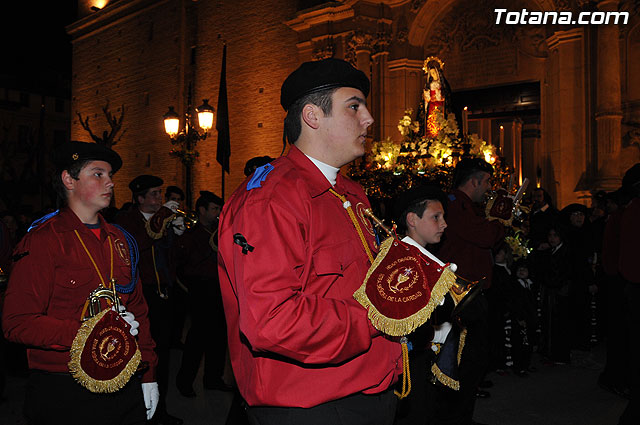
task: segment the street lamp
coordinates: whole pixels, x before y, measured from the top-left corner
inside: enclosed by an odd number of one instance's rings
[[[170,156],[178,157],[185,167],[186,171],[186,203],[187,207],[191,208],[192,193],[191,186],[191,175],[192,167],[199,154],[196,148],[197,142],[206,139],[208,132],[212,127],[215,110],[212,106],[208,104],[208,99],[203,99],[203,104],[195,109],[198,120],[198,126],[203,132],[198,131],[192,122],[191,107],[190,100],[184,116],[184,128],[180,131],[180,115],[175,111],[173,106],[170,106],[168,111],[163,115],[165,131],[169,136],[174,147],[170,152]]]

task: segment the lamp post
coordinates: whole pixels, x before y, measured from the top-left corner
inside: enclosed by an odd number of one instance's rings
[[[203,104],[196,108],[198,122],[198,126],[203,132],[198,131],[192,121],[191,108],[191,102],[189,98],[188,106],[184,115],[184,127],[180,131],[180,115],[175,111],[173,106],[169,106],[169,111],[163,115],[165,131],[169,136],[174,147],[170,152],[170,156],[178,157],[185,167],[186,173],[186,204],[188,208],[192,208],[192,167],[200,153],[195,149],[198,141],[206,139],[208,132],[212,127],[215,110],[212,106],[208,104],[208,99],[203,99]]]

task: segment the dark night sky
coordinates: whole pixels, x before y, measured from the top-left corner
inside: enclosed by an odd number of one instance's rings
[[[10,78],[18,84],[24,86],[38,86],[50,80],[55,80],[54,75],[59,74],[70,76],[71,70],[71,47],[70,38],[65,31],[65,26],[75,21],[76,17],[77,2],[73,0],[64,0],[53,2],[4,2],[1,7],[0,29],[3,42],[4,60],[0,61],[0,74]]]

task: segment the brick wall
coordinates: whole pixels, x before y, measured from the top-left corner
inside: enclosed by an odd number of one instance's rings
[[[283,23],[295,14],[295,1],[253,0],[250,8],[238,7],[238,3],[214,1],[198,3],[198,49],[196,61],[196,98],[208,97],[215,108],[217,103],[223,46],[223,39],[227,44],[227,83],[231,142],[230,175],[225,177],[225,197],[229,195],[245,178],[243,172],[245,162],[252,157],[266,155],[278,157],[282,149],[283,122],[285,114],[279,103],[281,84],[290,72],[298,66],[295,32]],[[220,194],[221,167],[216,161],[217,132],[213,131],[209,140],[202,144],[200,164],[196,168],[194,178],[195,191],[206,189]]]
[[[239,8],[238,3],[207,0],[186,3],[188,9],[183,9],[181,1],[154,2],[141,0],[125,4],[125,10],[108,19],[109,7],[78,22],[68,31],[75,37],[73,45],[72,112],[72,139],[90,141],[89,135],[81,128],[76,112],[89,117],[92,130],[99,136],[108,126],[101,110],[108,100],[112,113],[119,115],[121,106],[125,106],[124,135],[114,148],[123,157],[124,165],[115,177],[117,207],[131,198],[127,183],[138,174],[154,174],[162,177],[166,184],[175,184],[184,187],[184,170],[178,160],[167,155],[172,146],[163,129],[162,116],[172,104],[180,114],[185,110],[188,83],[193,82],[193,106],[198,106],[205,97],[217,110],[217,103],[223,44],[218,34],[228,42],[227,77],[232,155],[230,161],[231,174],[226,176],[226,198],[243,179],[244,163],[253,156],[262,155],[278,156],[281,150],[283,112],[279,104],[280,84],[297,65],[296,34],[283,23],[295,14],[295,1],[262,0],[252,2],[252,8]],[[214,127],[205,141],[199,143],[200,158],[193,169],[193,192],[195,201],[200,189],[221,193],[221,169],[216,160],[217,133]],[[92,26],[91,20],[104,20]]]

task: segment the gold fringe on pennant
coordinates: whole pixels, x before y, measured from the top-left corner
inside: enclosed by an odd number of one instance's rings
[[[440,370],[436,363],[434,363],[431,368],[431,370],[436,379],[444,385],[458,392],[460,388],[460,384],[458,380],[453,379],[444,373]]]
[[[109,380],[97,380],[87,375],[81,367],[81,356],[86,341],[95,326],[100,320],[110,309],[105,309],[97,315],[83,323],[79,329],[73,341],[70,351],[70,355],[71,359],[68,365],[69,370],[74,379],[85,388],[94,393],[112,393],[121,389],[125,386],[136,371],[141,359],[141,353],[136,343],[136,352],[127,365],[119,375]]]
[[[149,237],[155,240],[162,238],[164,235],[164,231],[167,227],[169,223],[175,219],[175,214],[173,214],[168,217],[164,219],[160,228],[160,232],[155,232],[151,227],[151,219],[146,221],[145,222],[145,228]]]
[[[428,304],[417,312],[406,318],[402,319],[395,319],[389,318],[380,313],[376,307],[372,305],[366,294],[366,284],[372,273],[382,261],[391,247],[394,239],[390,237],[381,244],[379,253],[369,270],[361,287],[355,292],[353,296],[364,308],[368,309],[368,316],[374,327],[384,333],[393,336],[403,336],[412,332],[418,327],[425,323],[456,281],[456,277],[449,267],[444,268],[443,272],[431,291],[431,295]]]

